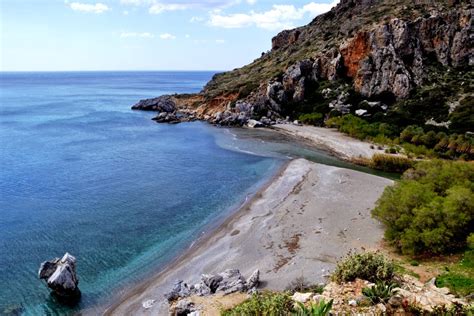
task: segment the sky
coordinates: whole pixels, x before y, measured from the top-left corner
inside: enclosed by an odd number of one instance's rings
[[[210,0],[206,1],[186,0],[0,0],[0,71],[75,71],[98,70],[229,70],[247,64],[271,48],[271,38],[280,31],[307,24],[316,16],[329,10],[339,0]]]

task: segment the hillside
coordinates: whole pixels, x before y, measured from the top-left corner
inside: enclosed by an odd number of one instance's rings
[[[171,113],[178,109],[181,114],[175,115],[162,114],[156,121],[173,122],[196,119],[204,119],[221,125],[244,125],[251,119],[257,119],[268,125],[288,116],[293,119],[305,113],[317,113],[325,119],[343,114],[353,114],[372,122],[385,122],[401,127],[412,124],[436,126],[450,132],[469,132],[474,124],[474,108],[473,99],[474,65],[472,23],[473,7],[469,0],[420,0],[416,1],[400,0],[343,0],[329,12],[319,16],[306,26],[281,32],[272,39],[272,49],[250,64],[243,67],[215,75],[200,94],[166,96],[166,112]],[[163,111],[162,98],[139,103],[133,108],[138,109]]]

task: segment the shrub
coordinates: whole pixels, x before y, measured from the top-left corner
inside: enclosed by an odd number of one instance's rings
[[[226,316],[257,315],[262,316],[287,315],[293,312],[293,302],[288,294],[267,291],[261,293],[255,294],[249,299],[229,310],[223,311],[221,315]]]
[[[386,188],[372,214],[386,225],[385,237],[403,253],[412,255],[424,253],[439,254],[450,252],[465,247],[467,238],[471,232],[474,224],[474,164],[466,162],[455,162],[434,160],[417,163],[414,169],[405,173],[402,180],[394,186]]]
[[[365,252],[367,253],[355,254],[350,254],[344,259],[338,263],[335,271],[332,277],[335,282],[347,282],[352,281],[358,278],[373,282],[380,281],[389,281],[393,279],[395,266],[390,260],[386,259],[384,255],[372,252]]]
[[[292,293],[297,292],[305,292],[309,291],[315,293],[322,293],[324,288],[322,285],[318,285],[310,284],[302,275],[301,277],[297,277],[297,278],[290,282],[286,288],[286,290]]]
[[[395,156],[383,154],[374,154],[371,161],[370,165],[372,168],[389,172],[395,172],[402,173],[408,169],[412,167],[413,161],[407,158],[400,156]]]
[[[324,301],[326,300],[321,300],[319,303],[315,304],[311,304],[310,306],[306,307],[303,303],[299,302],[297,302],[297,307],[298,305],[297,311],[292,315],[297,316],[324,316],[328,315],[332,307],[333,301],[332,299],[328,302]]]
[[[299,121],[300,121],[305,124],[316,125],[321,125],[323,121],[323,114],[319,113],[310,113],[308,114],[303,114],[299,116]]]
[[[365,288],[362,289],[362,294],[370,300],[372,304],[385,303],[397,292],[395,289],[399,285],[394,282],[378,281],[374,286]]]
[[[470,249],[474,249],[474,233],[470,233],[470,234],[467,239],[467,244]]]

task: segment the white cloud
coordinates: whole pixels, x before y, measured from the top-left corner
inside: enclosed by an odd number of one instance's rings
[[[208,24],[212,26],[227,28],[239,28],[253,26],[270,30],[279,30],[294,27],[293,23],[309,15],[313,17],[320,14],[328,11],[339,2],[339,0],[335,0],[331,3],[320,3],[312,2],[298,8],[293,5],[273,5],[270,10],[263,12],[250,11],[249,13],[239,13],[226,15],[215,11],[210,13],[210,17]]]
[[[187,35],[186,33],[185,38],[190,38],[191,37],[188,33]]]
[[[190,5],[182,3],[171,3],[167,4],[161,3],[157,3],[152,5],[149,9],[149,13],[154,14],[159,14],[166,11],[172,11],[185,10],[190,8]]]
[[[160,38],[164,40],[172,40],[176,39],[176,36],[173,35],[168,33],[162,33],[164,34],[160,34]]]
[[[147,32],[138,33],[136,32],[122,32],[120,35],[121,38],[154,38],[154,34]]]
[[[205,19],[203,17],[193,16],[192,18],[191,16],[190,22],[192,23],[199,22],[203,22]]]
[[[222,39],[218,39],[214,41],[219,44],[224,44],[226,41]]]
[[[258,0],[246,0],[247,3],[251,5],[255,4],[257,1]]]
[[[75,2],[71,2],[73,3],[69,3],[70,8],[73,10],[82,12],[100,14],[109,10],[111,9],[106,5],[102,3],[90,4]]]
[[[124,15],[128,15],[129,13],[129,11],[125,10],[121,13]]]

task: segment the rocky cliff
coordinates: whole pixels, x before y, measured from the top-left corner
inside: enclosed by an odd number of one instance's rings
[[[225,125],[243,125],[251,118],[262,120],[264,124],[270,124],[286,116],[295,117],[303,113],[317,112],[326,116],[350,113],[368,118],[397,117],[396,122],[447,124],[454,112],[460,112],[469,119],[473,114],[473,72],[474,62],[473,47],[474,37],[472,24],[474,8],[470,0],[343,0],[329,12],[317,17],[307,26],[281,32],[272,39],[272,49],[247,66],[228,72],[216,74],[199,95],[165,97],[173,103],[158,120],[175,122],[184,119],[202,119]],[[147,100],[135,105],[135,109],[141,109]],[[419,111],[422,115],[411,115]]]

